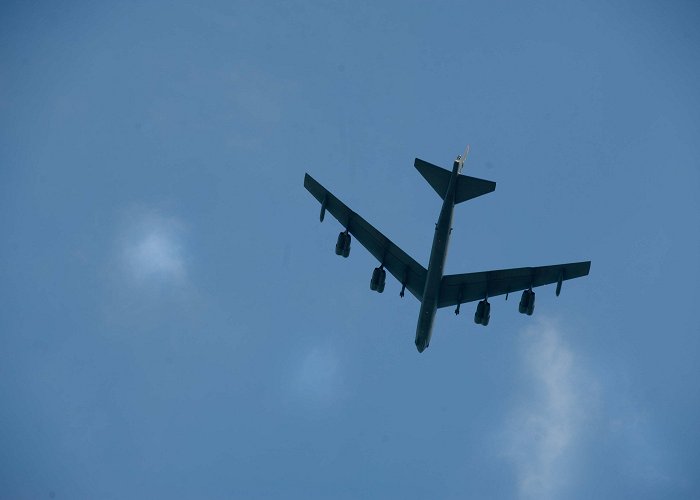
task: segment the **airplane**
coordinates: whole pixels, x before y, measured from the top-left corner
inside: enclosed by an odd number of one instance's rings
[[[419,353],[423,352],[430,344],[435,315],[438,308],[456,306],[455,314],[459,314],[462,304],[479,300],[474,317],[475,323],[486,327],[491,319],[489,298],[510,293],[523,291],[519,304],[519,313],[533,315],[535,301],[534,287],[556,283],[556,297],[560,294],[563,281],[589,275],[591,261],[536,267],[527,267],[448,275],[443,274],[452,226],[454,205],[494,191],[497,183],[461,174],[469,149],[468,145],[464,153],[456,157],[451,171],[416,158],[413,165],[444,201],[437,221],[427,270],[305,172],[304,186],[321,205],[320,222],[324,220],[326,211],[330,212],[345,229],[338,236],[335,249],[335,254],[347,258],[350,254],[351,234],[379,261],[380,266],[374,269],[370,282],[370,289],[379,293],[384,292],[387,269],[401,284],[400,298],[406,289],[420,301],[421,305],[416,329],[415,344]]]

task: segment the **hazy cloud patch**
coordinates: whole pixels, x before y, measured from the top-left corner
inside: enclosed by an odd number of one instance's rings
[[[595,379],[581,369],[575,355],[566,343],[559,327],[555,322],[544,319],[526,330],[522,351],[525,391],[527,395],[520,400],[508,423],[504,444],[504,451],[515,467],[519,498],[557,498],[571,471],[569,465],[574,454],[581,427],[588,407],[594,400],[592,396],[596,389]]]
[[[654,426],[652,416],[638,404],[624,383],[624,369],[605,370],[605,377],[598,375],[600,367],[575,352],[567,341],[566,330],[556,321],[545,318],[525,330],[520,343],[521,377],[517,390],[519,394],[501,435],[500,452],[514,467],[517,495],[521,499],[548,499],[569,497],[576,486],[585,478],[597,477],[603,482],[612,474],[637,486],[642,484],[646,487],[665,487],[675,483],[667,463],[669,458]]]
[[[122,268],[130,282],[135,285],[182,284],[187,280],[187,263],[185,253],[185,232],[183,223],[175,217],[164,215],[154,210],[137,209],[129,211],[123,232],[119,240],[119,251]]]

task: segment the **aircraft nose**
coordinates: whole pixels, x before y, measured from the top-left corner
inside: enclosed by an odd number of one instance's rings
[[[427,347],[424,342],[420,339],[416,339],[415,342],[416,347],[419,353],[422,353],[425,349]]]

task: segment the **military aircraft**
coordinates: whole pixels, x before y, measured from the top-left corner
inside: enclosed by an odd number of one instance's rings
[[[460,174],[469,151],[468,145],[463,155],[457,156],[450,171],[417,158],[413,165],[444,201],[436,224],[431,253],[427,270],[371,225],[337,198],[306,172],[303,186],[321,203],[320,220],[323,221],[326,211],[330,212],[345,229],[338,236],[335,249],[337,255],[347,258],[350,254],[351,234],[379,261],[380,266],[373,270],[369,289],[381,293],[385,290],[386,269],[401,283],[400,297],[407,288],[421,303],[414,344],[421,353],[429,346],[435,314],[438,308],[456,306],[455,313],[459,315],[461,304],[479,300],[474,317],[474,322],[487,327],[490,317],[490,297],[511,293],[522,291],[518,312],[529,315],[533,314],[535,302],[534,287],[556,283],[556,295],[559,296],[563,281],[589,275],[590,261],[535,267],[528,267],[449,275],[443,275],[444,268],[452,226],[454,205],[494,191],[497,183]]]

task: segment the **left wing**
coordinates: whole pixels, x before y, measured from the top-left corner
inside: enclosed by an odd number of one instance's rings
[[[361,217],[349,208],[308,174],[305,174],[304,183],[305,188],[322,204],[322,213],[326,210],[330,213],[401,283],[421,302],[423,296],[427,270]]]
[[[438,303],[439,308],[446,307],[522,290],[547,284],[558,283],[557,290],[557,296],[560,289],[560,281],[581,277],[589,274],[590,266],[590,261],[537,267],[529,267],[451,275],[447,275],[442,278]]]

